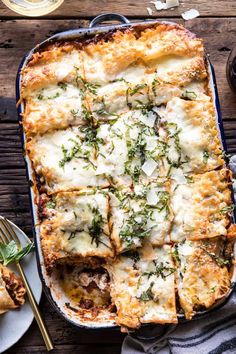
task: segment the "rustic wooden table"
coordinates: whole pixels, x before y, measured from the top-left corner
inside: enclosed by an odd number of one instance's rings
[[[0,214],[8,217],[25,231],[28,235],[32,236],[27,184],[26,179],[15,106],[15,79],[17,68],[24,54],[38,43],[55,33],[69,29],[88,26],[89,20],[100,13],[109,12],[118,12],[134,20],[148,18],[146,7],[152,5],[146,0],[105,0],[95,1],[66,0],[59,9],[45,17],[38,19],[24,18],[10,11],[0,1]],[[236,0],[180,0],[181,6],[173,10],[154,12],[152,17],[173,20],[183,24],[205,40],[206,49],[215,68],[227,142],[229,153],[236,153],[236,96],[229,89],[226,79],[225,70],[226,62],[230,51],[236,44]],[[121,344],[124,336],[117,331],[102,332],[78,330],[67,323],[54,312],[44,295],[40,305],[42,312],[56,346],[56,352],[65,354],[75,353],[113,354],[120,353]],[[19,343],[6,353],[46,353],[45,347],[37,326],[34,322]],[[200,13],[200,17],[185,23],[180,14],[190,8],[196,8]]]

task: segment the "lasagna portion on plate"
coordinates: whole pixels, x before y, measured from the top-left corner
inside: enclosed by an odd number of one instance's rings
[[[10,310],[18,308],[24,304],[25,300],[26,289],[25,288],[21,279],[15,273],[5,266],[0,263],[0,315]]]
[[[231,175],[225,164],[217,123],[217,115],[202,41],[178,24],[156,23],[122,28],[87,39],[81,38],[49,44],[34,54],[22,70],[21,97],[24,108],[22,115],[27,155],[33,168],[33,189],[38,212],[37,234],[40,238],[47,278],[60,289],[60,299],[65,299],[63,306],[68,316],[77,316],[79,323],[116,323],[123,328],[137,329],[142,323],[177,323],[179,315],[191,319],[197,312],[210,308],[229,292],[232,273],[232,244],[235,234],[231,219],[233,208],[230,189]]]

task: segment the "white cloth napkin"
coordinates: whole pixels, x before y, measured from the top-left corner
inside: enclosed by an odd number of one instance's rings
[[[230,297],[225,304],[202,318],[176,325],[156,326],[148,333],[148,337],[153,339],[146,339],[129,335],[124,339],[121,354],[141,354],[145,353],[150,354],[221,354],[236,353],[236,290],[234,289]],[[236,154],[230,160],[230,167],[236,177]],[[234,195],[236,201],[236,183],[234,183]],[[143,337],[146,337],[144,332]]]

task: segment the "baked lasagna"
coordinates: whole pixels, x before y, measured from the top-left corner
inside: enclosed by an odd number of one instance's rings
[[[0,315],[10,310],[18,308],[24,304],[25,300],[26,289],[25,288],[22,281],[19,276],[18,276],[12,271],[4,265],[0,264]]]
[[[212,306],[229,292],[232,269],[232,247],[235,231],[231,223],[233,208],[230,189],[231,175],[225,163],[217,125],[216,112],[209,84],[209,74],[202,40],[178,24],[155,23],[122,28],[106,33],[51,43],[34,53],[22,70],[21,101],[24,105],[22,120],[26,142],[25,147],[33,169],[32,184],[38,212],[40,242],[48,278],[58,277],[61,288],[67,299],[63,305],[84,323],[100,321],[102,317],[119,325],[124,329],[135,329],[144,323],[177,323],[179,315],[191,319],[197,312]]]

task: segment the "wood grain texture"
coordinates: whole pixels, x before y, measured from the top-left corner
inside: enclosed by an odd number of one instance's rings
[[[96,3],[96,7],[89,2],[70,0],[65,0],[65,4],[49,17],[57,18],[53,20],[47,19],[17,19],[4,20],[0,22],[0,31],[1,35],[0,44],[0,214],[8,217],[26,232],[30,236],[32,236],[32,229],[26,176],[15,106],[15,77],[17,69],[23,55],[39,42],[58,32],[73,28],[86,27],[89,23],[88,19],[101,12],[107,11],[120,12],[133,18],[146,16],[146,7],[149,2],[139,1],[132,1],[121,0],[114,2],[102,0]],[[199,18],[185,23],[187,27],[205,40],[206,49],[215,68],[223,116],[226,139],[230,153],[236,153],[236,96],[230,91],[225,76],[225,67],[229,53],[236,42],[236,1],[222,1],[218,0],[208,1],[193,0],[195,1],[181,1],[186,6],[172,11],[155,13],[159,17],[171,15],[174,21],[184,23],[183,19],[175,18],[181,12],[188,7],[196,7],[203,16],[218,16],[218,18]],[[124,337],[118,330],[111,330],[103,332],[78,330],[73,327],[60,318],[50,305],[44,295],[40,307],[56,346],[56,353],[61,354],[116,354],[120,353],[121,344]],[[44,345],[36,323],[33,323],[30,329],[20,341],[6,354],[37,354],[46,353]],[[15,15],[4,7],[0,1],[0,19]],[[61,17],[70,17],[70,19],[58,19]],[[83,19],[73,19],[73,17],[83,17]],[[232,16],[226,19],[222,16]]]
[[[101,13],[116,12],[131,17],[142,17],[147,16],[147,7],[154,8],[153,4],[150,4],[150,0],[102,0],[94,2],[93,0],[81,1],[83,0],[65,0],[63,4],[56,10],[52,13],[44,17],[53,18],[76,18],[80,17],[87,18],[91,18],[96,16]],[[194,8],[198,10],[202,16],[216,16],[220,17],[236,15],[236,4],[235,0],[210,0],[212,1],[204,0],[180,0],[180,6],[171,10],[154,11],[153,17],[177,17],[181,16],[181,13],[189,9]],[[2,18],[7,17],[22,17],[8,9],[4,4],[0,2],[0,15]]]

